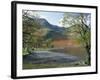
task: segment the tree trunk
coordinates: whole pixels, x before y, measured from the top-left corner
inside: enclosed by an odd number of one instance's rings
[[[91,57],[90,46],[89,45],[85,45],[87,46],[85,47],[88,55],[87,59],[88,57],[87,61],[87,64],[90,65],[91,65]]]

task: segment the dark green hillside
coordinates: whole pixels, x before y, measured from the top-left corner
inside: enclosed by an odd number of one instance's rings
[[[49,31],[45,37],[45,39],[51,38],[52,39],[60,39],[58,38],[62,39],[60,38],[64,39],[67,39],[67,37],[61,33],[59,32],[53,31]]]

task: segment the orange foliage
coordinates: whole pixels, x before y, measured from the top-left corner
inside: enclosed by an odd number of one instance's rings
[[[51,43],[55,46],[53,47],[67,47],[74,46],[78,46],[79,44],[76,40],[72,40],[64,39],[57,39],[59,40],[55,40]]]

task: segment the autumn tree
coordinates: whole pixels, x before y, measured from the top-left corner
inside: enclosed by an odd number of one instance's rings
[[[91,28],[90,30],[91,24],[91,15],[88,13],[64,13],[63,18],[61,21],[61,22],[63,26],[68,28],[69,26],[69,28],[72,27],[74,28],[71,28],[70,32],[73,32],[75,34],[73,36],[79,41],[80,41],[84,48],[86,49],[88,56],[87,64],[90,64],[90,56],[91,54],[90,49],[91,45],[90,40],[90,36],[91,36],[90,32]]]
[[[47,45],[44,47],[48,47],[47,48],[51,46],[51,42],[52,40],[48,38],[45,38],[46,34],[47,36],[47,31],[49,31],[45,28],[43,28],[43,27],[40,23],[39,21],[40,17],[41,16],[37,15],[39,14],[34,11],[27,10],[23,10],[22,12],[22,16],[23,30],[23,53],[32,53],[32,51],[38,48],[42,48],[45,46],[43,45]]]
[[[37,36],[34,33],[40,28],[40,25],[34,21],[33,18],[30,17],[36,17],[34,16],[34,11],[33,14],[32,14],[32,11],[23,10],[23,12],[22,12],[22,23],[23,23],[23,51],[27,52],[27,53],[31,53],[31,51],[32,50],[34,45],[38,45],[36,44],[37,43]],[[31,15],[30,14],[31,13]],[[32,15],[32,16],[31,16]]]

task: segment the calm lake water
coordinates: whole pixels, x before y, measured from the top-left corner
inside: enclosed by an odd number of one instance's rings
[[[29,62],[38,64],[45,63],[61,63],[68,62],[66,63],[71,62],[72,62],[80,60],[79,57],[70,55],[68,54],[61,53],[48,51],[36,51],[31,54],[27,55],[23,57],[24,62]]]

